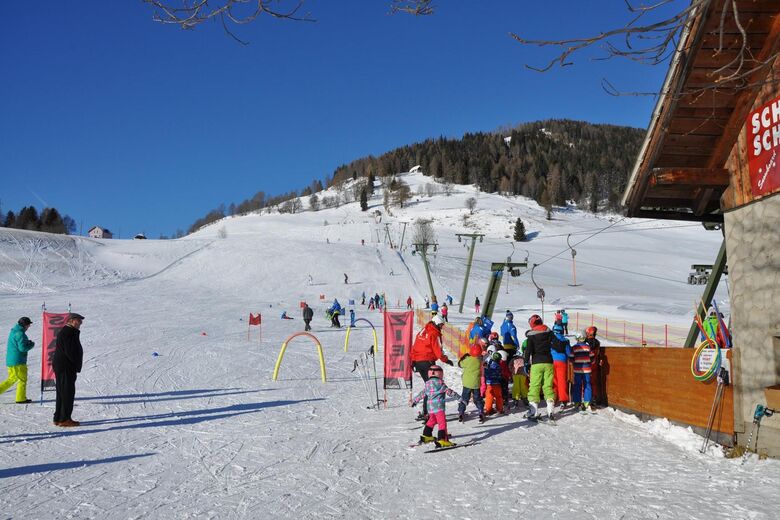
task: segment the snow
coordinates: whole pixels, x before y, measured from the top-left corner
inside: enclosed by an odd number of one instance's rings
[[[511,258],[540,264],[533,276],[548,294],[548,309],[561,307],[639,321],[686,324],[702,288],[685,284],[691,263],[712,263],[722,236],[690,224],[627,219],[612,215],[593,216],[573,208],[559,209],[551,222],[533,201],[480,193],[470,186],[456,186],[454,195],[416,196],[407,207],[385,215],[380,191],[369,202],[383,213],[381,224],[354,203],[326,210],[289,215],[263,213],[225,219],[179,241],[96,240],[0,229],[0,321],[9,328],[22,314],[32,316],[29,395],[35,400],[40,357],[40,305],[56,313],[72,306],[87,317],[81,330],[86,362],[77,382],[75,417],[83,426],[67,430],[51,426],[54,392],[46,392],[43,405],[15,405],[12,391],[0,396],[4,418],[0,431],[0,511],[12,518],[513,518],[776,518],[779,505],[780,465],[777,461],[727,459],[717,446],[700,455],[701,437],[661,419],[645,423],[609,408],[590,415],[564,413],[557,427],[529,424],[518,411],[485,422],[449,423],[454,442],[477,441],[475,446],[429,455],[409,446],[421,432],[403,391],[389,391],[388,409],[369,411],[365,388],[352,370],[354,360],[373,343],[369,327],[352,331],[349,352],[343,352],[344,331],[329,329],[322,312],[334,296],[343,302],[383,290],[393,305],[411,295],[418,303],[429,292],[420,258],[376,242],[386,223],[394,243],[400,243],[402,223],[433,217],[440,248],[430,257],[436,293],[455,297],[450,316],[457,324],[469,321],[474,295],[484,296],[490,262]],[[315,308],[314,332],[325,350],[328,383],[321,383],[315,345],[302,337],[290,342],[277,382],[270,379],[281,341],[303,328],[297,306],[304,299]],[[496,309],[513,308],[519,324],[540,306],[527,272],[502,288]],[[487,236],[478,244],[463,316],[456,312],[467,252],[454,233],[480,231]],[[511,248],[511,235],[516,217],[522,217],[532,240]],[[576,245],[578,287],[572,287],[567,234]],[[433,180],[418,174],[402,175],[415,193]],[[262,330],[254,327],[247,341],[248,312],[263,312]],[[357,316],[370,319],[381,331],[381,316],[356,305]],[[458,369],[444,367],[448,383],[460,392]],[[466,197],[478,197],[477,211],[464,222]],[[722,282],[717,298],[728,308],[726,285]],[[408,225],[403,245],[409,245],[413,231]],[[296,320],[279,320],[284,309]]]

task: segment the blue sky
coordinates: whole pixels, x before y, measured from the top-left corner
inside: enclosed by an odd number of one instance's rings
[[[434,17],[388,16],[389,0],[309,0],[305,7],[318,22],[304,23],[262,18],[235,31],[251,44],[241,47],[214,23],[188,31],[152,22],[151,8],[135,0],[50,2],[12,2],[4,6],[0,27],[0,193],[3,213],[27,205],[54,206],[88,228],[100,224],[126,237],[142,231],[153,237],[183,229],[220,203],[240,202],[260,189],[272,194],[303,188],[316,178],[323,179],[342,163],[430,137],[451,136],[539,119],[564,118],[646,127],[655,101],[648,97],[611,97],[601,89],[601,78],[607,77],[619,88],[636,91],[658,91],[667,67],[642,66],[622,61],[592,61],[593,53],[581,55],[573,66],[541,74],[525,69],[524,63],[543,64],[551,51],[521,46],[508,37],[510,31],[537,38],[585,36],[622,24],[628,17],[623,0],[441,2]]]

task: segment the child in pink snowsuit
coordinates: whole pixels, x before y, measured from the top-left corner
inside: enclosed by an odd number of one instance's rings
[[[429,379],[425,384],[425,388],[414,397],[412,404],[413,407],[425,397],[428,397],[428,410],[429,416],[420,439],[421,444],[435,441],[437,446],[442,447],[450,446],[453,444],[448,440],[447,429],[447,424],[445,410],[445,396],[454,397],[460,400],[460,395],[451,389],[442,381],[443,371],[441,367],[435,364],[430,367],[428,375]],[[438,425],[438,441],[433,436],[433,427]]]

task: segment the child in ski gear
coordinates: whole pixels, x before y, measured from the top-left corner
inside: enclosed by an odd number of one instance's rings
[[[554,373],[553,377],[554,387],[558,402],[564,404],[569,401],[568,388],[568,363],[571,352],[571,346],[569,341],[564,335],[564,329],[562,324],[555,324],[553,327],[553,335],[551,347],[551,353],[553,361],[553,369]]]
[[[412,308],[413,301],[411,297],[412,296],[409,296],[406,301],[407,306],[407,310],[411,310],[413,307]]]
[[[470,399],[472,398],[479,412],[479,420],[484,421],[484,403],[480,394],[480,390],[482,363],[482,348],[478,345],[472,345],[467,353],[462,356],[458,362],[458,366],[463,369],[462,378],[463,388],[458,406],[459,417],[459,421],[463,421],[464,413]]]
[[[480,314],[480,307],[481,309],[480,301],[478,297],[475,297],[475,312],[478,314]]]
[[[353,309],[350,309],[350,327],[354,327],[355,325],[355,313]]]
[[[520,400],[527,406],[528,404],[528,383],[525,365],[525,361],[522,356],[522,352],[519,352],[509,360],[509,369],[512,376],[512,398],[517,406]]]
[[[442,317],[446,324],[448,321],[448,307],[446,303],[446,302],[442,304],[440,311],[440,313]]]
[[[433,317],[417,335],[413,344],[410,355],[410,361],[412,364],[412,369],[418,373],[425,382],[427,382],[429,369],[439,360],[452,366],[453,362],[443,353],[441,343],[441,329],[444,323],[442,318],[438,315]],[[423,409],[419,418],[422,418],[428,414],[427,398],[423,400]]]
[[[593,397],[592,401],[602,405],[607,405],[607,400],[602,375],[603,355],[601,348],[600,341],[596,338],[598,327],[592,326],[584,330],[585,336],[585,341],[590,347],[593,357],[591,365],[591,384]]]
[[[27,363],[27,354],[36,344],[27,337],[26,332],[30,327],[32,323],[29,317],[21,317],[10,331],[7,342],[6,363],[8,374],[8,378],[0,384],[0,393],[4,393],[16,382],[16,403],[20,404],[24,404],[32,402],[26,395],[26,390],[28,370]]]
[[[433,314],[434,313],[438,313],[439,309],[439,305],[437,301],[437,298],[434,294],[431,299],[430,308]]]
[[[361,305],[365,305],[365,301],[366,297],[365,291],[362,292],[361,301]]]
[[[341,328],[339,320],[339,315],[343,313],[343,309],[337,299],[335,299],[332,305],[328,310],[331,320],[331,327]]]
[[[544,397],[547,403],[547,414],[549,418],[553,417],[554,411],[555,395],[553,391],[553,366],[551,348],[553,333],[543,322],[541,317],[537,315],[532,315],[528,322],[531,328],[527,333],[527,346],[524,352],[525,363],[531,365],[529,392],[528,396],[529,404],[528,418],[533,419],[538,417],[538,406],[540,402],[540,390],[543,391]]]
[[[368,310],[374,310],[375,308],[375,302],[374,297],[372,297],[369,299]]]
[[[517,336],[517,329],[513,322],[513,315],[508,309],[506,312],[505,319],[500,327],[500,331],[504,349],[506,350],[510,358],[514,356],[520,343]]]
[[[586,340],[586,332],[577,333],[577,342],[571,349],[570,357],[572,358],[573,362],[574,383],[572,389],[572,400],[578,408],[582,404],[583,411],[590,411],[590,402],[592,397],[591,376],[591,365],[595,356]]]
[[[554,324],[561,324],[562,322],[562,312],[561,310],[557,310],[555,313],[554,318]]]
[[[448,294],[446,297],[446,302],[451,306],[453,302],[453,298]]]
[[[503,351],[494,351],[485,363],[484,368],[484,373],[486,388],[485,411],[485,415],[491,415],[497,412],[500,414],[504,411],[503,403],[504,404],[501,385],[502,381],[502,368],[501,364],[503,357],[507,354]],[[497,408],[493,411],[493,404],[494,400]]]
[[[568,327],[569,318],[568,314],[564,308],[561,312],[561,322],[563,326],[564,332],[564,334],[569,334]]]
[[[461,396],[447,386],[443,381],[443,371],[441,367],[435,364],[430,366],[424,389],[415,396],[412,402],[412,406],[416,406],[421,400],[428,403],[428,418],[422,434],[420,438],[421,442],[431,442],[435,440],[433,436],[433,427],[438,425],[438,440],[435,441],[437,446],[441,447],[445,447],[453,445],[448,439],[445,409],[445,397],[447,396],[456,398],[460,400]]]

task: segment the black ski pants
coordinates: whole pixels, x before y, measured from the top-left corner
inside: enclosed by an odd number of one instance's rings
[[[77,373],[71,370],[55,371],[56,402],[53,422],[62,422],[73,419],[71,417],[74,405],[75,393],[75,384],[77,377]]]

